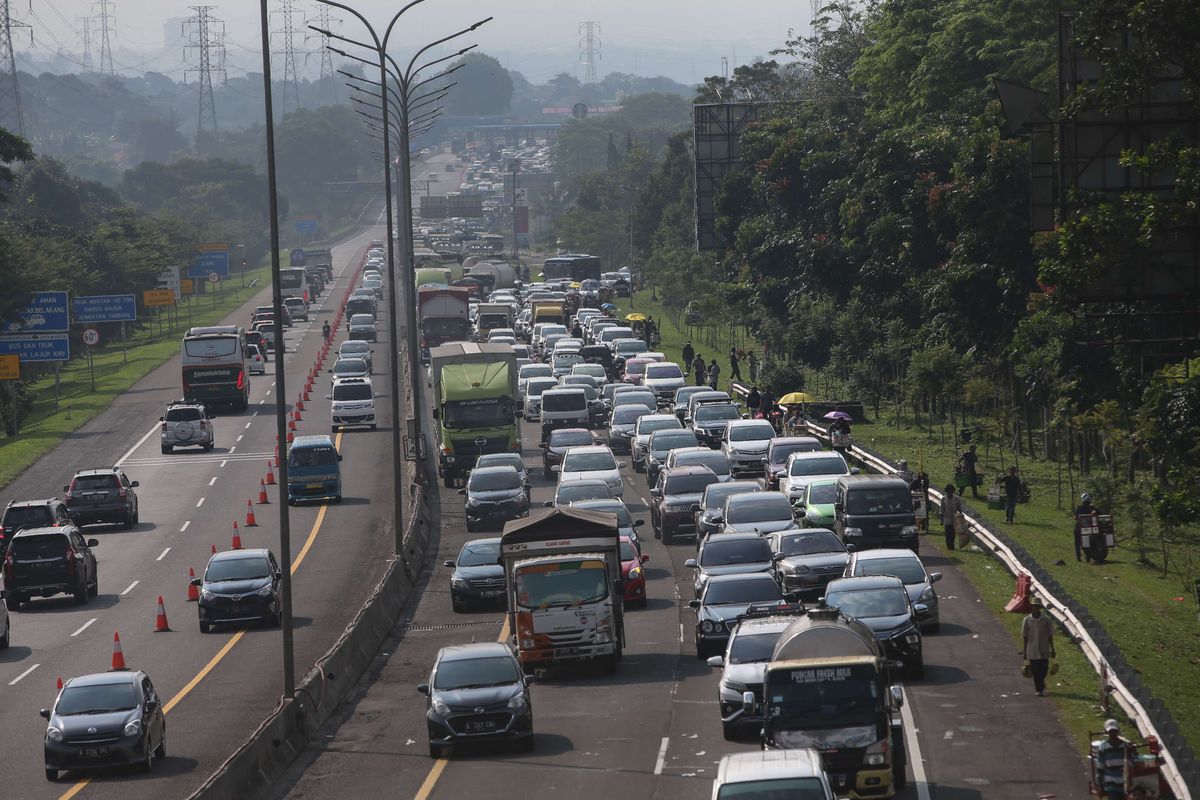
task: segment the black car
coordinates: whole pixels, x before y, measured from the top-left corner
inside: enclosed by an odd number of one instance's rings
[[[684,566],[694,570],[694,597],[701,598],[708,580],[719,575],[757,573],[770,574],[773,568],[773,554],[765,537],[752,533],[722,534],[707,538],[701,545],[696,558],[685,561]]]
[[[63,487],[64,499],[74,523],[79,526],[107,523],[120,523],[128,530],[138,523],[139,519],[137,494],[133,490],[139,486],[139,482],[130,480],[120,468],[112,467],[97,469],[84,469],[76,472],[70,484]]]
[[[42,500],[10,501],[0,516],[0,557],[2,557],[12,536],[24,528],[37,527],[58,527],[72,524],[70,514],[65,504],[55,497]]]
[[[549,432],[548,440],[542,444],[543,452],[543,474],[545,479],[552,480],[555,478],[552,467],[561,465],[562,458],[569,447],[588,446],[598,443],[592,432],[585,428],[559,428]]]
[[[516,469],[511,466],[474,468],[469,474],[464,488],[458,490],[459,494],[465,496],[465,511],[467,532],[472,532],[485,528],[502,528],[505,522],[527,516],[529,511],[529,499],[525,485]]]
[[[427,696],[427,724],[430,757],[440,758],[446,747],[490,740],[515,740],[523,749],[530,750],[534,746],[530,686],[534,677],[525,675],[521,666],[509,647],[499,642],[487,642],[442,647],[439,651],[428,683],[418,685],[418,691]]]
[[[929,614],[929,609],[923,604],[913,604],[902,581],[894,576],[846,577],[832,581],[826,588],[825,604],[839,609],[843,614],[857,619],[871,628],[888,657],[903,662],[908,677],[918,679],[924,676],[923,643],[919,622]]]
[[[200,632],[208,633],[215,624],[264,621],[271,625],[279,625],[281,612],[279,594],[282,574],[271,551],[265,548],[223,551],[211,557],[202,578],[193,579],[191,584],[201,588],[198,606]]]
[[[462,548],[456,559],[443,561],[444,566],[451,568],[450,589],[452,608],[455,612],[465,611],[471,605],[504,603],[506,584],[504,568],[499,562],[500,552],[500,537],[469,540]]]
[[[773,577],[768,573],[750,573],[746,574],[718,575],[709,580],[701,597],[689,602],[690,607],[697,610],[697,621],[695,631],[696,657],[701,660],[724,652],[732,629],[737,623],[738,617],[750,611],[786,605],[785,599]]]
[[[61,770],[88,769],[136,764],[143,772],[150,772],[155,759],[166,758],[166,725],[161,701],[146,673],[139,671],[118,671],[76,677],[65,682],[51,709],[42,708],[39,715],[48,720],[44,743],[45,774],[48,781],[56,781]]]
[[[800,594],[821,594],[830,581],[841,577],[850,558],[849,552],[839,538],[829,529],[812,528],[797,531],[791,530],[768,534],[767,539],[774,554],[776,578],[784,591]]]
[[[697,407],[692,420],[692,428],[701,443],[712,448],[720,448],[727,422],[742,418],[741,413],[734,404],[718,404],[704,405]]]
[[[610,449],[614,452],[632,453],[632,442],[637,421],[640,417],[653,413],[648,409],[638,406],[623,406],[613,411],[609,424],[608,439]]]
[[[731,495],[752,492],[762,492],[762,484],[756,480],[736,480],[711,485],[706,487],[696,514],[697,541],[695,546],[699,547],[704,538],[720,530],[725,499]]]
[[[588,364],[598,364],[603,366],[610,381],[616,376],[616,373],[612,352],[606,345],[586,345],[579,350],[579,354],[583,359],[583,363]]]
[[[719,482],[718,477],[709,468],[701,466],[682,466],[660,470],[658,483],[650,492],[651,519],[656,538],[661,538],[665,544],[671,544],[680,533],[695,533],[696,513],[699,509],[702,496],[707,486]]]
[[[647,453],[645,461],[645,467],[648,487],[653,487],[657,483],[658,474],[670,451],[675,449],[687,447],[695,447],[699,445],[695,435],[691,430],[669,429],[655,430],[650,436],[647,446]]]
[[[98,580],[97,561],[91,549],[99,545],[96,539],[84,539],[76,527],[68,525],[58,527],[26,528],[13,535],[4,559],[4,571],[7,607],[14,612],[32,597],[49,597],[59,594],[73,594],[78,604],[85,604],[89,598],[98,595]]]

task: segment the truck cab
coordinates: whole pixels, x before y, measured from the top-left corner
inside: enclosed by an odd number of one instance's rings
[[[435,428],[439,457],[439,471],[445,486],[452,487],[457,479],[466,476],[480,455],[503,452],[520,452],[520,433],[517,420],[516,361],[511,347],[491,344],[454,343],[431,349],[430,357],[433,389]]]

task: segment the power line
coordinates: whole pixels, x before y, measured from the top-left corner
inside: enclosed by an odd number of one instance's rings
[[[198,55],[198,65],[184,72],[184,80],[191,71],[197,73],[199,80],[199,100],[197,134],[197,150],[203,150],[216,145],[218,129],[212,83],[212,72],[225,74],[223,41],[224,37],[224,23],[212,15],[213,5],[189,6],[196,14],[184,22],[184,27],[190,29],[189,43],[185,47],[185,51],[196,51]]]
[[[115,13],[109,9],[115,9],[115,3],[111,0],[97,0],[93,5],[93,9],[99,8],[98,18],[99,22],[98,37],[100,41],[100,49],[99,72],[111,75],[116,75],[113,62],[111,48],[110,33],[115,30]]]
[[[28,24],[11,18],[9,0],[0,0],[0,125],[24,137],[24,132],[19,89],[12,40],[12,30],[14,28],[29,28],[32,42],[32,28]]]
[[[283,92],[280,113],[285,116],[289,109],[289,100],[293,110],[298,109],[300,105],[299,84],[296,67],[296,58],[295,39],[300,30],[296,28],[294,20],[298,13],[292,0],[282,0],[280,7],[274,12],[283,18],[283,27],[271,33],[281,34],[283,42],[281,50],[273,51],[273,55],[283,55]]]
[[[602,43],[598,35],[601,29],[600,23],[593,21],[583,21],[579,25],[581,55],[580,59],[585,65],[584,85],[598,83],[596,63],[603,58],[600,50]]]

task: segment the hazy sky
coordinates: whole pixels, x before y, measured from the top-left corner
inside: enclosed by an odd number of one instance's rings
[[[463,43],[478,42],[480,48],[537,83],[562,70],[583,78],[579,23],[587,19],[600,23],[599,75],[615,71],[665,75],[690,84],[722,71],[722,56],[741,64],[782,44],[789,28],[808,30],[811,3],[800,0],[750,0],[741,3],[711,0],[514,0],[490,4],[475,0],[428,0],[406,13],[394,39],[396,56],[491,15],[496,18]],[[111,44],[118,70],[133,75],[149,69],[179,77],[196,58],[183,52],[179,24],[169,21],[192,15],[187,3],[176,0],[111,0]],[[81,17],[91,17],[93,63],[99,61],[99,6],[92,0],[32,0],[32,13],[20,2],[12,2],[14,16],[33,26],[33,53],[48,56],[61,51],[78,60],[82,58]],[[260,49],[259,4],[253,0],[217,1],[211,13],[224,22],[230,76],[250,70]],[[350,4],[380,29],[401,5],[397,0],[359,0]],[[316,20],[316,2],[296,2],[295,26],[304,30],[306,20]],[[358,39],[362,29],[351,15],[334,11],[343,20],[335,30]],[[29,51],[29,31],[13,29],[14,48]],[[315,75],[320,60],[312,55],[299,66]],[[282,14],[272,13],[272,30],[284,27]],[[282,7],[281,0],[268,0],[273,13]],[[296,46],[312,50],[318,45],[311,40]],[[272,48],[281,47],[282,36],[275,35]]]

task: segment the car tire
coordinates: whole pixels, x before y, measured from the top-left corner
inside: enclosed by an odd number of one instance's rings
[[[208,634],[211,630],[211,623],[204,620],[199,620],[199,629],[202,634]]]
[[[923,631],[930,633],[935,633],[935,634],[940,632],[940,621],[931,624],[926,627]]]
[[[162,733],[162,737],[158,746],[154,752],[154,757],[160,760],[166,759],[167,753],[167,739],[165,722]]]
[[[46,767],[45,772],[46,780],[53,783],[57,781],[59,770]]]
[[[664,527],[662,530],[662,540],[665,545],[669,545],[674,543],[675,534],[673,530]]]
[[[135,504],[134,508],[132,520],[132,524],[136,525],[140,523],[140,506],[136,505]]]
[[[94,573],[93,578],[91,585],[88,589],[88,593],[90,597],[98,597],[98,574]]]
[[[535,748],[535,739],[532,733],[530,735],[520,740],[518,744],[518,750],[525,753],[532,752]]]
[[[169,445],[161,445],[161,452],[165,455],[173,453],[173,446]]]
[[[554,474],[549,468],[543,468],[543,476],[545,480],[553,480]]]
[[[909,665],[906,671],[907,673],[907,677],[912,680],[920,680],[924,678],[925,674],[925,667],[923,658]]]
[[[452,595],[451,599],[452,609],[453,613],[465,613],[467,609],[467,605],[456,598]]]
[[[339,494],[335,496],[334,497],[332,501],[335,504],[339,504],[342,502],[343,496]]]
[[[429,745],[429,757],[435,759],[439,759],[443,757],[444,753],[444,748],[440,745],[435,744],[431,742]]]
[[[148,733],[145,747],[146,751],[146,755],[144,760],[138,763],[138,769],[141,773],[148,774],[152,772],[153,766],[154,751],[150,748],[149,735]]]
[[[15,612],[20,610],[23,599],[19,594],[11,593],[6,600],[6,605],[9,611]]]
[[[369,426],[369,430],[374,431],[378,430],[377,429],[377,425],[376,424],[372,424]]]
[[[905,766],[902,762],[897,761],[893,766],[893,789],[897,792],[903,791],[907,785],[907,776]]]
[[[727,725],[723,725],[723,736],[726,741],[734,742],[739,741],[736,730],[733,726]]]
[[[85,605],[88,601],[90,593],[85,581],[83,586],[73,592],[74,600],[77,605]]]
[[[205,452],[210,452],[214,449],[215,443],[214,441],[210,440],[203,448]]]
[[[6,649],[10,646],[11,638],[11,619],[6,619],[6,628],[2,637],[0,637],[0,649]]]

